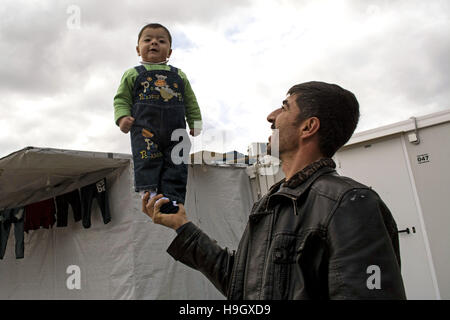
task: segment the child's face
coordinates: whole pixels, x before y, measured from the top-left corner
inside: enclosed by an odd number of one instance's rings
[[[157,63],[164,61],[169,58],[172,52],[170,45],[169,38],[167,32],[162,28],[146,28],[143,32],[136,48],[138,55],[142,57],[142,60],[146,62]]]

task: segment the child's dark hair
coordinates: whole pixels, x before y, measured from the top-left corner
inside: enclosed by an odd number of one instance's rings
[[[150,23],[146,25],[140,30],[140,31],[138,35],[138,44],[144,30],[148,28],[154,29],[161,28],[165,30],[167,32],[169,40],[170,46],[172,45],[172,38],[170,33],[168,29],[164,26],[158,23]]]

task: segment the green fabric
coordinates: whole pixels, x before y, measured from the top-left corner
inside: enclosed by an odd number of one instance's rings
[[[132,101],[132,97],[135,81],[138,75],[137,71],[134,67],[127,70],[122,77],[120,84],[114,99],[114,118],[117,126],[118,124],[118,120],[122,117],[131,115]],[[194,122],[197,130],[202,128],[201,120],[202,119],[200,110],[195,95],[187,78],[184,72],[178,69],[178,73],[184,82],[184,100],[186,111],[186,119],[190,129],[194,129]],[[170,66],[166,65],[161,65],[143,64],[147,70],[170,70]]]

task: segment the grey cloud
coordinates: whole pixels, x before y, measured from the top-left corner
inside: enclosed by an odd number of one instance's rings
[[[174,37],[174,46],[189,48],[194,45],[183,25],[189,23],[207,28],[214,28],[222,18],[248,6],[251,1],[210,1],[206,0],[183,2],[173,0],[159,1],[149,9],[149,1],[59,1],[30,3],[29,1],[3,1],[0,12],[0,108],[9,121],[14,122],[14,132],[7,132],[2,128],[0,139],[0,156],[29,145],[58,147],[63,148],[87,134],[84,130],[93,124],[92,115],[111,121],[111,127],[99,132],[83,149],[95,149],[95,144],[109,151],[129,150],[128,137],[122,134],[113,123],[112,99],[123,72],[138,61],[134,48],[140,27],[146,23],[155,21],[169,26]],[[450,77],[449,55],[450,51],[449,20],[450,4],[449,0],[426,2],[397,0],[364,2],[359,0],[345,2],[351,16],[361,25],[369,19],[384,15],[397,15],[390,26],[380,25],[379,30],[372,29],[356,43],[345,43],[346,37],[337,45],[326,52],[317,52],[315,63],[304,61],[301,70],[289,77],[280,77],[277,81],[283,91],[274,101],[266,102],[276,108],[294,79],[308,81],[314,79],[337,83],[354,92],[360,101],[362,114],[359,130],[403,120],[411,115],[418,115],[436,111],[440,108],[448,108]],[[221,120],[205,116],[205,129],[227,130],[227,139],[241,141],[245,131],[246,141],[260,124],[251,124],[252,129],[243,128],[242,124],[234,122],[236,115],[225,107]],[[36,116],[18,115],[14,110],[14,100],[22,98],[37,99],[51,96],[57,103]],[[80,7],[81,25],[79,31],[67,28],[67,7],[72,4]],[[93,91],[86,87],[92,76],[100,76],[107,79],[110,90]],[[270,96],[271,84],[269,80],[257,84],[261,96]],[[305,4],[315,4],[316,1],[291,1],[284,1],[285,5],[295,4],[300,11]],[[229,25],[225,34],[234,39],[239,26]],[[313,31],[299,23],[305,30],[301,37]],[[286,41],[304,41],[304,39],[293,39],[287,34]],[[306,43],[302,50],[313,50]],[[255,111],[258,106],[247,106]],[[263,141],[267,137],[264,130]]]
[[[55,44],[60,40],[62,35],[61,30],[54,26],[65,23],[65,19],[64,15],[55,15],[51,8],[46,8],[46,5],[41,6],[31,5],[18,1],[13,3],[7,3],[3,6],[0,14],[1,18],[0,39],[0,66],[1,70],[0,85],[0,89],[3,94],[9,90],[17,91],[27,94],[33,94],[39,91],[46,91],[46,88],[58,88],[59,86],[55,70],[54,56],[57,49]]]
[[[322,60],[313,66],[314,70],[307,70],[318,78],[345,85],[348,89],[354,92],[360,101],[362,117],[358,130],[363,130],[407,119],[411,116],[418,116],[448,108],[450,80],[450,69],[449,65],[450,45],[448,12],[442,13],[436,6],[423,4],[416,8],[416,2],[396,1],[392,2],[378,2],[381,12],[398,12],[396,19],[392,19],[388,28],[381,26],[379,30],[372,29],[357,42],[349,43],[342,42],[321,56]],[[354,19],[367,18],[366,3]],[[448,8],[448,4],[441,3],[443,9]]]
[[[183,31],[176,26],[188,22],[206,24],[213,23],[221,16],[248,4],[248,1],[198,1],[183,3],[171,1],[158,1],[150,6],[148,1],[125,2],[121,1],[67,1],[30,3],[26,1],[10,1],[5,3],[0,12],[0,50],[1,54],[0,59],[0,93],[15,92],[27,95],[46,96],[69,90],[85,82],[88,75],[102,68],[119,68],[118,62],[130,60],[130,66],[138,62],[135,49],[137,34],[141,26],[150,21],[157,21],[167,25],[176,34],[184,35]],[[80,29],[72,29],[67,26],[73,14],[67,10],[71,5],[79,8],[80,16]],[[188,36],[175,42],[178,46],[189,45]]]
[[[205,0],[187,1],[181,2],[177,0],[153,1],[140,0],[131,2],[115,1],[93,1],[85,0],[75,2],[71,1],[66,3],[74,3],[80,6],[84,21],[89,24],[97,24],[106,29],[120,29],[123,23],[133,23],[140,27],[147,23],[154,22],[162,23],[171,29],[171,26],[184,23],[194,23],[203,25],[213,23],[222,17],[228,15],[237,10],[250,4],[250,0],[229,0],[225,1],[219,0]],[[137,39],[137,31],[135,37]]]
[[[446,37],[443,31],[438,29],[428,30],[415,29],[413,24],[409,26],[400,27],[387,39],[383,36],[375,43],[380,47],[373,50],[374,54],[369,54],[367,61],[372,71],[376,73],[373,77],[365,75],[358,75],[361,81],[366,78],[364,86],[377,88],[380,98],[380,108],[386,108],[387,114],[391,113],[395,99],[403,99],[406,107],[423,114],[423,110],[432,104],[439,104],[447,108],[450,95],[447,89],[450,84],[450,72],[448,58],[450,51],[450,39]],[[371,52],[370,47],[366,47],[359,52]],[[370,79],[374,81],[371,83],[366,81]],[[448,30],[450,25],[446,25]]]

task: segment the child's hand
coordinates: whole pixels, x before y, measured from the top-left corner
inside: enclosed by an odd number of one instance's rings
[[[119,121],[119,127],[122,132],[127,133],[129,132],[135,120],[133,117],[129,116],[124,116],[126,117],[122,117]]]
[[[201,130],[202,129],[190,129],[190,135],[196,137],[194,136],[198,136],[200,134]]]

